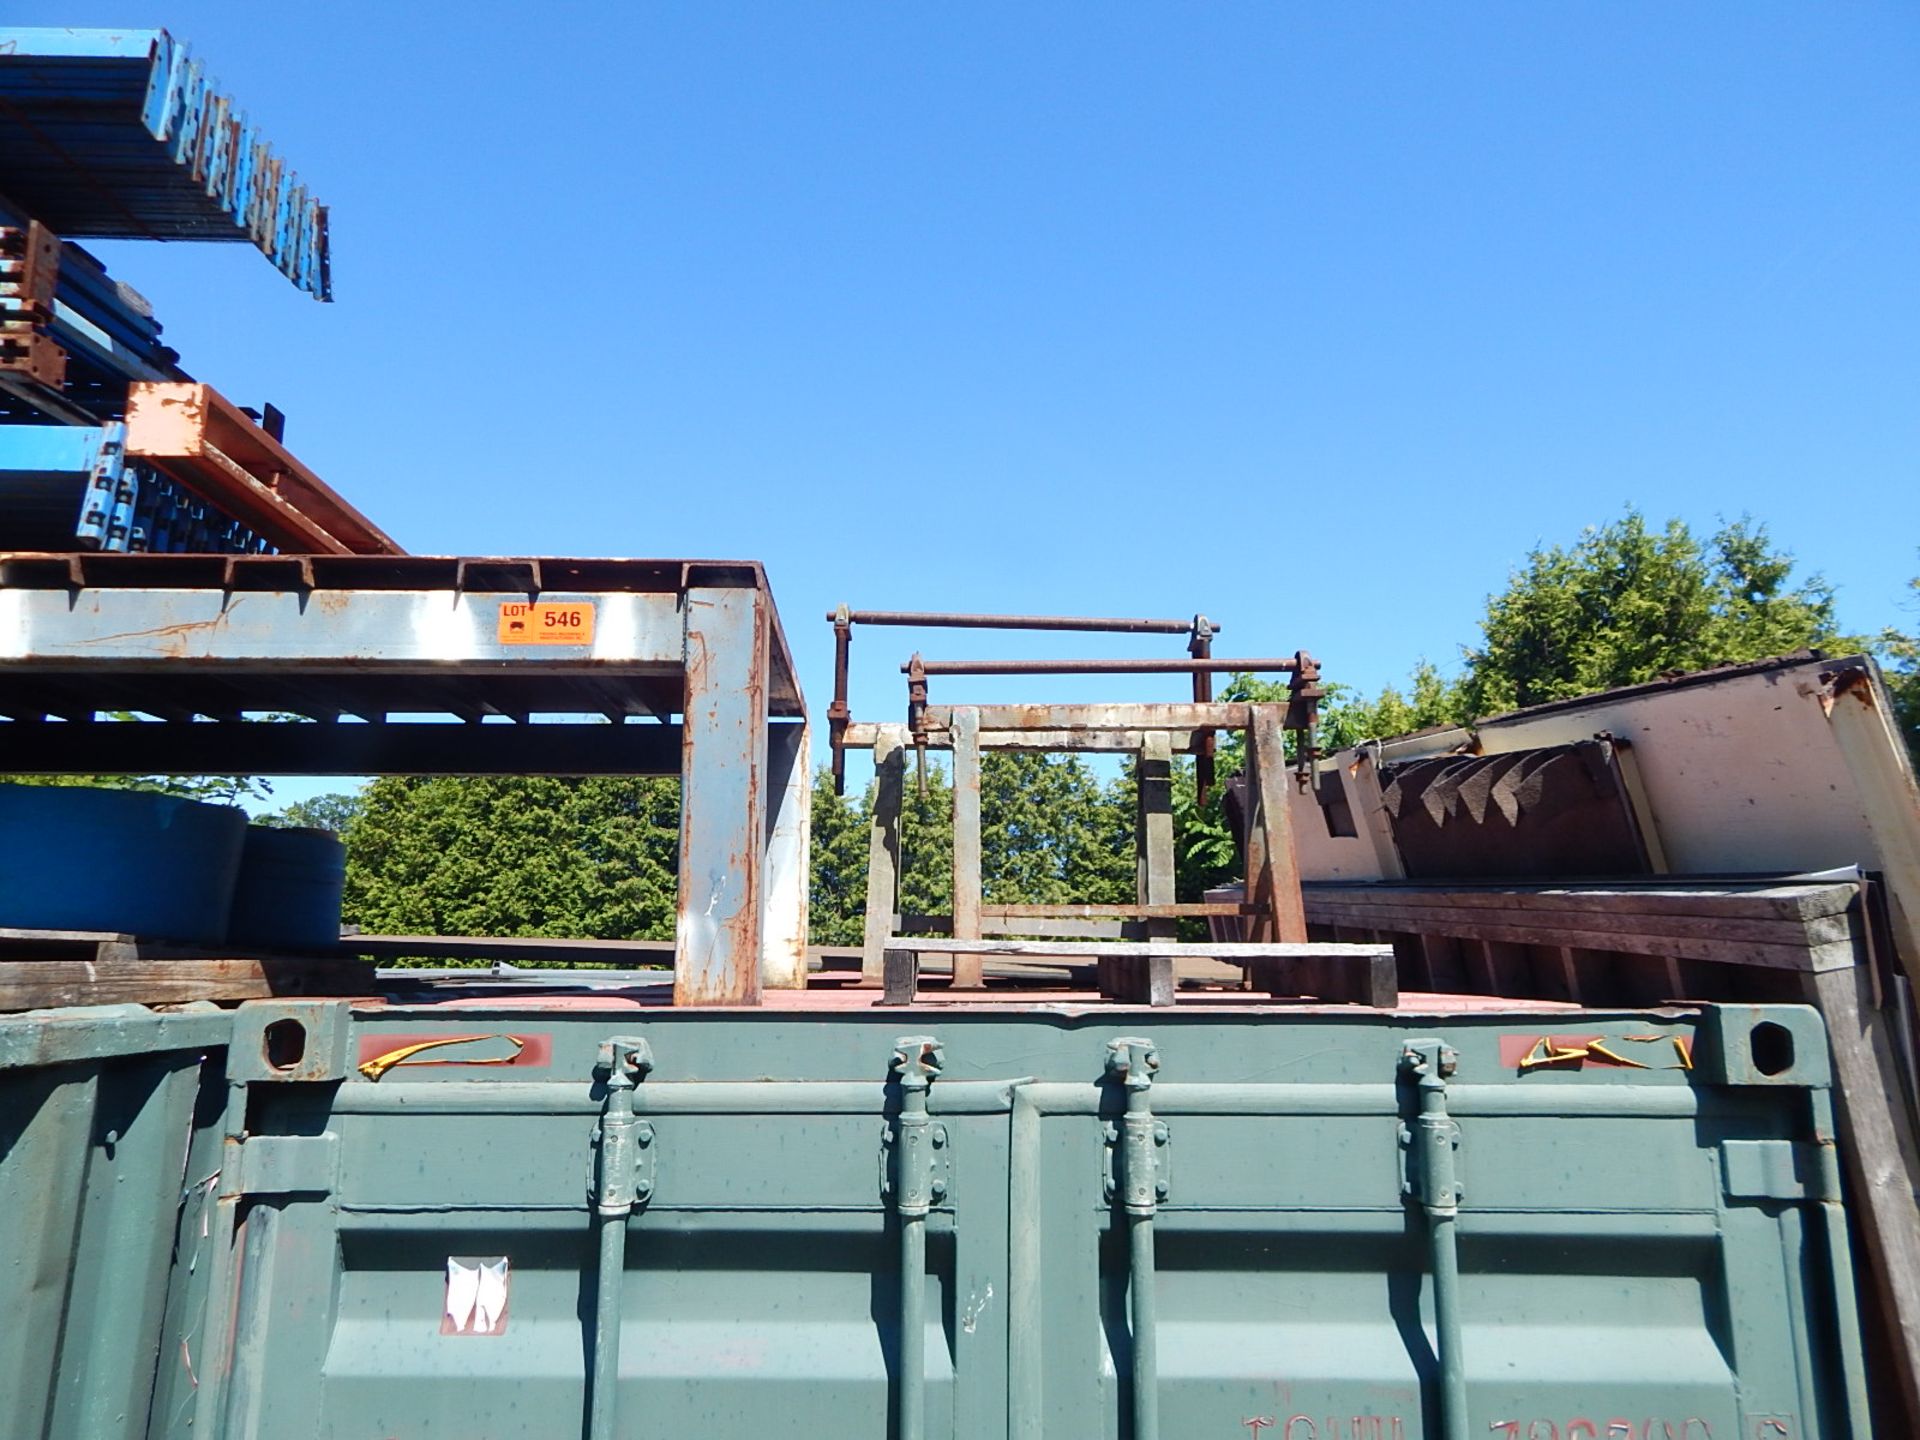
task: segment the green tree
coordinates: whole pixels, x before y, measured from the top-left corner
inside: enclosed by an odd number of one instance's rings
[[[982,894],[989,903],[1109,903],[1130,899],[1134,892],[1133,789],[1126,778],[1104,784],[1079,757],[991,751],[982,758]],[[875,791],[872,782],[856,797],[836,796],[825,771],[816,776],[812,815],[813,865],[810,890],[810,934],[815,944],[858,944],[863,934],[869,838]],[[952,910],[952,784],[945,765],[929,763],[924,797],[917,781],[915,760],[909,755],[901,815],[900,913],[943,916]]]
[[[1865,642],[1838,633],[1832,589],[1818,575],[1793,584],[1793,557],[1773,548],[1766,528],[1744,519],[1723,526],[1704,543],[1677,518],[1656,531],[1633,509],[1613,523],[1586,531],[1572,547],[1537,547],[1500,593],[1488,596],[1480,646],[1465,648],[1466,674],[1453,680],[1422,659],[1404,689],[1390,685],[1369,701],[1339,683],[1329,683],[1316,739],[1321,753],[1439,725],[1462,725],[1507,709],[1643,682],[1667,672],[1758,659],[1806,648],[1861,649]],[[1234,842],[1216,797],[1201,807],[1189,774],[1175,792],[1181,839],[1179,894],[1188,900],[1234,873]],[[1920,640],[1890,631],[1880,645],[1909,744],[1920,750]],[[1224,699],[1284,703],[1287,685],[1240,676],[1221,692]],[[1226,778],[1243,768],[1244,744],[1235,736],[1222,738],[1218,772]]]
[[[1080,756],[994,751],[983,757],[981,795],[983,895],[989,904],[1114,903],[1131,900],[1135,892],[1134,789],[1129,777],[1103,785]]]
[[[254,823],[279,828],[316,828],[330,830],[343,839],[347,838],[365,803],[361,792],[332,792],[288,804],[280,810],[256,818]]]
[[[1882,636],[1879,650],[1887,683],[1893,699],[1896,723],[1916,766],[1920,768],[1920,636],[1889,628]],[[1920,576],[1909,583],[1916,599],[1920,601]]]
[[[854,945],[861,944],[868,868],[871,791],[855,796],[836,795],[829,770],[821,769],[814,777],[810,816],[811,863],[809,893],[809,937],[812,943],[827,945]]]
[[[671,939],[675,920],[679,799],[677,782],[663,779],[514,777],[386,777],[371,782],[350,828],[344,919],[373,933]]]
[[[271,795],[271,782],[251,777],[182,776],[166,775],[85,775],[69,774],[47,775],[0,775],[0,783],[15,783],[42,786],[120,789],[162,794],[214,804],[241,805],[245,802],[264,800]]]
[[[1852,645],[1836,631],[1833,590],[1817,575],[1791,586],[1792,556],[1772,548],[1766,528],[1743,519],[1723,527],[1704,543],[1678,518],[1657,532],[1631,509],[1619,521],[1586,531],[1572,547],[1536,548],[1500,594],[1489,597],[1480,646],[1469,648],[1461,701],[1476,716],[1648,681],[1666,672],[1758,659],[1807,647]]]

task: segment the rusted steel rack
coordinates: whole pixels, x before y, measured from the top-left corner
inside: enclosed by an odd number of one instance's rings
[[[886,984],[892,1003],[906,1003],[914,997],[919,950],[951,952],[955,988],[979,987],[986,953],[1080,955],[1099,962],[1102,994],[1160,1005],[1173,1001],[1173,960],[1184,952],[1242,960],[1255,987],[1277,994],[1310,993],[1326,999],[1390,1006],[1396,998],[1390,951],[1335,945],[1309,946],[1287,800],[1284,705],[1212,704],[928,706],[918,714],[924,747],[949,751],[953,768],[954,823],[952,943],[922,943],[895,935],[905,752],[913,737],[904,725],[849,725],[848,744],[871,743],[878,777],[870,846],[863,973]],[[983,754],[992,750],[1129,753],[1136,758],[1137,903],[1129,905],[1034,905],[987,907],[982,898],[980,781]],[[1218,729],[1241,729],[1248,740],[1247,899],[1230,905],[1175,900],[1171,757],[1198,733]],[[1007,935],[1086,927],[1116,920],[1135,921],[1145,932],[1143,945],[1020,948],[1001,941],[969,947],[991,928]],[[1250,944],[1182,946],[1174,939],[1179,918],[1211,916],[1227,909],[1240,919]]]
[[[752,562],[324,556],[0,555],[0,604],[9,640],[0,662],[0,767],[11,773],[607,774],[679,776],[683,792],[676,948],[676,1004],[754,1004],[763,985],[800,988],[805,982],[808,799],[806,710],[764,572]]]
[[[1320,688],[1318,663],[1303,651],[1286,658],[1237,659],[1212,656],[1211,641],[1219,628],[1199,614],[1192,621],[863,611],[842,607],[828,616],[836,635],[835,702],[831,714],[837,776],[847,748],[871,748],[877,776],[869,861],[863,973],[870,983],[885,983],[890,1003],[908,1003],[917,995],[919,951],[951,954],[955,990],[981,986],[986,954],[1094,960],[1102,994],[1155,1004],[1172,1003],[1178,920],[1231,912],[1251,943],[1233,951],[1257,989],[1390,1005],[1396,994],[1390,955],[1375,947],[1309,946],[1288,812],[1284,732],[1297,730],[1299,763],[1310,764]],[[1135,904],[986,906],[983,899],[981,855],[981,770],[984,753],[993,750],[1130,754],[1135,762],[1137,891]],[[917,653],[901,667],[909,683],[906,724],[857,724],[847,710],[851,629],[858,624],[1187,635],[1186,658],[1035,660],[927,660]],[[1201,782],[1210,782],[1214,737],[1221,728],[1246,732],[1248,757],[1247,856],[1251,890],[1233,904],[1176,901],[1171,768],[1175,753],[1194,753]],[[950,752],[954,796],[953,916],[910,918],[914,928],[939,927],[951,940],[922,942],[897,934],[910,920],[897,914],[905,752],[912,748],[923,770],[928,749]],[[1199,698],[1189,704],[934,706],[928,698],[932,675],[1186,674]],[[1224,704],[1211,701],[1212,674],[1262,671],[1290,676],[1288,704]],[[999,939],[982,941],[988,935],[1074,937],[1091,945]],[[1116,924],[1131,927],[1140,944],[1103,940]]]
[[[836,792],[844,793],[845,731],[851,720],[848,692],[851,641],[854,625],[906,628],[987,629],[1013,631],[1187,635],[1189,657],[1199,661],[1211,657],[1211,641],[1221,628],[1197,612],[1190,620],[1169,619],[1020,615],[944,612],[855,610],[843,605],[826,615],[835,632],[835,689],[828,711],[829,735]],[[1202,741],[1198,761],[1203,790],[1212,783],[1213,739],[1210,733]],[[1211,672],[1199,671],[1194,674],[1192,695],[1195,702],[1204,703],[1212,699]]]
[[[327,212],[184,44],[159,29],[73,29],[0,27],[0,152],[5,158],[5,194],[57,230],[73,238],[185,239],[252,243],[298,287],[323,300],[331,297]]]
[[[283,417],[272,405],[246,410],[193,380],[164,342],[150,304],[73,241],[92,237],[249,241],[305,291],[330,299],[327,214],[203,70],[165,31],[0,29],[0,541],[15,549],[244,553],[399,553],[394,542],[295,459],[284,444]]]

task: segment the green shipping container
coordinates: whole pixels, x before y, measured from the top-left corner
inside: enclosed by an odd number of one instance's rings
[[[1801,1007],[1715,1007],[1645,1013],[1488,1010],[1433,1015],[1227,1006],[1155,1011],[975,1004],[894,1011],[671,1011],[615,999],[522,996],[415,1005],[286,1000],[164,1016],[126,1006],[0,1020],[0,1204],[12,1221],[0,1264],[0,1436],[233,1440],[738,1440],[742,1437],[1251,1440],[1802,1440],[1870,1434],[1820,1022]]]

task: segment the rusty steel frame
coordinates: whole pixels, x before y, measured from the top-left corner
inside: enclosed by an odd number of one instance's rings
[[[1145,618],[1030,615],[949,612],[854,610],[843,604],[826,615],[835,633],[834,693],[827,712],[833,776],[836,794],[844,794],[846,750],[868,747],[848,741],[847,733],[852,721],[849,705],[849,672],[852,631],[855,624],[910,628],[985,629],[1085,633],[1176,634],[1188,636],[1188,653],[1193,661],[1204,662],[1210,658],[1212,637],[1223,628],[1198,612],[1189,620]],[[1203,802],[1213,781],[1214,735],[1209,732],[1195,739],[1200,794]],[[1212,698],[1210,672],[1193,671],[1193,699],[1203,704]]]
[[[1288,707],[1272,703],[960,706],[927,707],[922,714],[928,746],[952,751],[954,812],[952,948],[954,988],[977,988],[983,981],[983,956],[959,947],[982,938],[988,923],[1020,919],[1123,919],[1144,922],[1147,941],[1171,944],[1178,918],[1229,913],[1248,917],[1255,943],[1304,944],[1307,931],[1286,795],[1286,761],[1281,743]],[[997,749],[1071,753],[1116,750],[1134,754],[1137,762],[1137,904],[985,906],[981,862],[980,781],[984,753]],[[1248,852],[1249,898],[1245,903],[1175,902],[1171,770],[1175,739],[1218,729],[1246,731],[1252,798]],[[887,952],[902,943],[891,931],[898,903],[900,814],[904,798],[906,751],[913,737],[902,724],[848,726],[848,742],[872,744],[877,780],[872,824],[862,974],[868,984],[884,982]],[[1142,993],[1149,980],[1143,961],[1116,952],[1100,960],[1100,990],[1109,996]],[[1278,990],[1285,958],[1277,953],[1248,962],[1258,987]]]
[[[924,781],[925,753],[929,746],[929,678],[934,675],[1191,674],[1195,707],[1211,704],[1211,676],[1216,673],[1284,673],[1290,675],[1286,727],[1304,731],[1300,755],[1302,776],[1307,773],[1314,755],[1318,704],[1324,696],[1318,662],[1304,650],[1285,658],[1215,658],[1210,653],[1211,628],[1203,616],[1195,616],[1187,660],[1165,659],[977,660],[927,661],[917,651],[901,668],[908,686],[908,724]],[[1212,728],[1200,727],[1182,748],[1195,755],[1198,802],[1205,805],[1214,780],[1215,733]],[[842,744],[847,726],[844,722],[836,728],[835,743]]]
[[[807,721],[772,598],[759,567],[740,563],[379,557],[0,556],[0,716],[0,769],[27,774],[48,761],[63,769],[173,773],[335,773],[364,761],[367,773],[677,773],[683,789],[674,1000],[683,1005],[753,1005],[764,987],[801,987],[805,979],[808,849]],[[586,643],[521,644],[499,638],[502,607],[537,597],[592,606],[598,618]],[[470,686],[471,723],[345,723],[338,718],[346,689],[370,715],[448,713],[449,676]],[[583,725],[578,717],[601,709],[652,715],[658,722]],[[256,724],[243,717],[280,708],[284,700],[314,723]],[[93,721],[93,711],[164,715],[149,721]],[[533,714],[567,717],[567,723],[529,724]],[[511,709],[513,723],[478,723]]]
[[[208,385],[190,382],[134,382],[129,389],[126,457],[145,461],[243,523],[280,550],[299,553],[400,555],[403,551],[395,541],[291,454],[277,437]]]

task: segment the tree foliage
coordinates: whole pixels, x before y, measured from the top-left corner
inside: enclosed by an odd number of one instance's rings
[[[364,807],[364,794],[357,792],[332,792],[288,804],[280,810],[256,817],[255,823],[277,828],[318,828],[332,831],[344,839]]]
[[[1134,892],[1134,792],[1128,776],[1102,783],[1085,762],[1075,757],[991,751],[983,757],[981,805],[983,897],[990,903],[1108,903],[1131,898]],[[858,944],[863,930],[868,849],[875,795],[874,783],[856,797],[836,797],[824,771],[816,779],[812,820],[813,864],[809,927],[816,943]],[[909,756],[901,817],[900,912],[911,915],[951,913],[953,845],[951,780],[944,766],[930,763],[923,797]]]
[[[673,936],[678,862],[678,783],[663,779],[515,777],[386,778],[370,782],[348,830],[349,855],[344,919],[374,933],[666,939]]]
[[[128,790],[161,794],[213,804],[240,805],[249,800],[263,800],[271,794],[270,782],[252,777],[175,775],[85,775],[69,774],[47,775],[0,775],[0,782],[55,787],[77,787]]]
[[[1489,598],[1479,646],[1467,649],[1462,699],[1466,711],[1479,715],[1640,683],[1670,671],[1693,670],[1839,643],[1832,588],[1816,575],[1792,586],[1793,557],[1772,547],[1766,528],[1744,519],[1725,525],[1704,543],[1678,518],[1656,532],[1637,511],[1629,510],[1619,521],[1586,531],[1573,546],[1536,548],[1501,593]]]
[[[1880,650],[1887,682],[1894,704],[1896,723],[1916,766],[1920,768],[1920,636],[1889,628],[1882,636]],[[1920,602],[1920,576],[1909,583],[1916,600]]]

